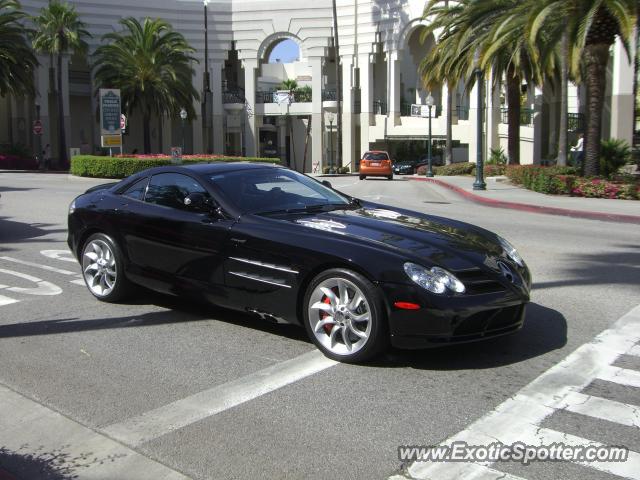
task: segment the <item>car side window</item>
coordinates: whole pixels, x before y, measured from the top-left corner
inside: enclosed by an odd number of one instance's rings
[[[184,204],[184,199],[189,195],[193,193],[200,193],[209,199],[210,196],[206,189],[198,182],[192,178],[186,175],[174,173],[164,173],[151,176],[144,202],[187,211],[188,207]]]
[[[121,195],[137,200],[143,200],[148,182],[148,178],[146,177],[136,182],[124,191]]]

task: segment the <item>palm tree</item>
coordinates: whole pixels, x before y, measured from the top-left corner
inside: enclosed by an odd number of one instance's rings
[[[26,38],[27,31],[20,21],[26,17],[25,13],[20,10],[20,3],[16,0],[0,0],[0,97],[10,94],[15,95],[34,94],[34,72],[38,64],[37,60]]]
[[[616,37],[620,37],[630,57],[629,41],[636,23],[638,10],[638,0],[528,0],[530,14],[528,24],[530,30],[529,39],[533,45],[541,35],[546,35],[546,40],[551,44],[559,44],[562,40],[563,35],[567,35],[569,46],[569,71],[576,80],[585,82],[587,91],[587,119],[585,139],[584,174],[590,176],[598,174],[602,132],[602,117],[606,84],[606,72],[610,47],[614,44]]]
[[[124,31],[105,34],[102,41],[110,42],[98,48],[95,53],[95,76],[97,87],[114,88],[120,89],[123,108],[128,115],[135,110],[141,110],[143,121],[144,152],[151,152],[150,122],[151,114],[175,116],[184,107],[191,119],[196,113],[192,103],[200,97],[192,83],[194,72],[192,63],[197,61],[191,54],[195,51],[180,33],[174,31],[169,23],[163,20],[146,18],[141,24],[137,19],[130,17],[119,20]]]
[[[39,15],[33,19],[36,26],[33,41],[33,46],[36,51],[57,56],[57,103],[58,107],[59,163],[64,164],[67,160],[66,138],[64,122],[64,105],[62,93],[62,56],[70,52],[77,53],[84,53],[87,49],[87,45],[83,38],[92,36],[85,29],[85,24],[79,20],[79,16],[75,9],[72,5],[54,0],[46,7],[42,8]]]

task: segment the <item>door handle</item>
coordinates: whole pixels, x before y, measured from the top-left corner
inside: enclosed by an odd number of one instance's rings
[[[231,238],[230,241],[236,244],[242,244],[246,243],[247,240],[245,239]]]

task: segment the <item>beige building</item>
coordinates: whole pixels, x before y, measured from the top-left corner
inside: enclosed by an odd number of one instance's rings
[[[205,50],[205,8],[202,0],[112,0],[108,1],[72,0],[93,37],[89,41],[91,54],[101,42],[101,35],[119,29],[118,20],[124,16],[165,18],[188,39],[200,61],[195,67],[194,85],[202,93],[205,73],[209,74],[211,94],[194,106],[199,115],[185,126],[185,151],[240,155],[277,155],[299,170],[312,171],[328,164],[337,149],[335,126],[336,98],[335,51],[333,47],[331,0],[298,3],[281,0],[232,0],[207,2],[208,44]],[[338,13],[342,98],[342,165],[355,166],[363,151],[376,148],[391,150],[396,157],[411,155],[426,145],[429,119],[411,116],[411,105],[424,104],[429,93],[435,98],[432,126],[436,146],[445,139],[447,95],[453,96],[453,118],[454,156],[456,161],[475,161],[477,96],[475,91],[465,93],[464,82],[452,92],[444,87],[427,93],[417,76],[417,65],[437,40],[437,35],[420,42],[424,0],[338,0]],[[36,81],[38,97],[34,99],[0,98],[0,143],[22,143],[34,148],[36,142],[30,128],[38,110],[44,129],[41,144],[51,143],[56,153],[56,108],[53,83],[55,62],[42,55]],[[86,153],[101,152],[97,108],[89,60],[75,56],[64,58],[62,90],[68,146]],[[557,96],[549,89],[526,88],[526,106],[521,119],[521,163],[539,163],[554,156],[559,109]],[[609,90],[605,113],[605,136],[633,141],[634,128],[634,69],[618,43],[611,51]],[[501,88],[486,91],[484,113],[485,151],[500,146],[506,149],[506,113]],[[151,121],[152,150],[169,153],[171,146],[182,144],[181,118],[156,118]],[[284,40],[293,40],[299,47],[299,61],[289,64],[267,62],[274,47]],[[142,119],[133,113],[124,140],[124,152],[142,151]],[[280,102],[275,92],[284,79],[294,79],[311,90],[305,95],[297,95],[291,104]],[[582,121],[583,91],[574,87],[570,89],[570,133],[574,136]],[[46,4],[46,0],[22,0],[23,9],[34,15]]]

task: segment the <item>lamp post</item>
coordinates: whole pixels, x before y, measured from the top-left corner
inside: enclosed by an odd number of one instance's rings
[[[182,144],[181,146],[182,150],[182,154],[184,154],[185,148],[185,119],[186,121],[188,115],[187,112],[183,106],[180,111],[181,124],[182,128]]]
[[[203,80],[203,108],[202,114],[204,122],[203,122],[206,140],[206,142],[204,142],[206,151],[212,150],[211,133],[211,120],[210,116],[212,112],[212,98],[210,81],[209,60],[208,35],[208,4],[210,0],[203,0],[204,12],[204,39],[205,43],[204,56],[204,64],[205,70]]]
[[[483,90],[483,81],[484,81],[482,69],[480,68],[479,55],[479,51],[476,51],[474,60],[477,89],[477,141],[476,164],[476,179],[473,185],[473,190],[486,190],[486,185],[483,174]]]
[[[428,123],[429,127],[428,136],[428,170],[425,177],[432,177],[434,176],[432,168],[432,115],[432,109],[435,103],[434,99],[430,93],[426,99],[426,103],[428,107],[428,112],[429,116]]]
[[[330,126],[329,131],[330,150],[329,173],[336,173],[334,172],[333,161],[333,134],[332,136],[333,128],[333,122],[335,118],[335,115],[331,112],[328,116]]]

